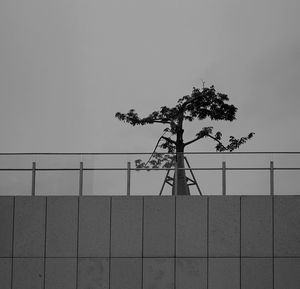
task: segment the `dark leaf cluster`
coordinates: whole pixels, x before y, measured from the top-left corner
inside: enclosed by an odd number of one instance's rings
[[[234,120],[237,109],[234,105],[226,103],[229,99],[226,94],[218,93],[215,90],[214,85],[209,88],[204,88],[201,90],[194,87],[191,95],[182,98],[178,100],[179,105],[185,113],[185,119],[189,121],[196,119],[202,120],[206,118],[210,118],[212,120],[219,120],[232,121]]]
[[[209,88],[204,88],[201,90],[194,87],[191,95],[184,96],[177,101],[177,105],[172,108],[163,105],[160,110],[154,111],[146,117],[140,117],[133,108],[127,113],[116,112],[115,117],[134,126],[137,125],[143,125],[156,123],[169,124],[170,126],[170,131],[173,135],[177,133],[182,120],[192,121],[196,119],[202,120],[209,117],[212,120],[217,120],[234,121],[237,109],[235,106],[227,103],[229,99],[226,94],[218,93],[215,90],[214,85]]]
[[[154,153],[153,154],[148,162],[143,162],[141,159],[135,160],[135,163],[136,169],[146,169],[149,171],[153,168],[166,168],[166,169],[170,168],[174,165],[175,159],[175,155],[168,154]]]
[[[254,133],[252,131],[248,136],[244,137],[242,137],[238,139],[233,136],[230,136],[229,140],[229,144],[225,146],[220,142],[218,142],[215,148],[216,148],[216,151],[221,151],[219,152],[226,151],[230,151],[230,152],[234,150],[239,148],[242,144],[246,143],[247,140],[251,139],[254,135]]]
[[[200,139],[207,136],[212,133],[213,127],[206,127],[202,128],[202,130],[196,134],[196,136],[199,140]]]

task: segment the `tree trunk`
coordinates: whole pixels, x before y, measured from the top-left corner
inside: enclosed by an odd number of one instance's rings
[[[190,191],[188,186],[187,183],[186,174],[185,170],[180,170],[180,168],[185,168],[184,150],[184,146],[183,143],[178,145],[176,151],[177,151],[176,160],[176,167],[178,168],[174,173],[174,179],[172,191],[172,195],[182,195],[190,195]]]
[[[184,149],[185,146],[183,140],[184,129],[183,128],[183,122],[184,116],[183,111],[180,116],[178,118],[178,122],[176,132],[176,162],[175,164],[177,168],[174,173],[174,178],[173,182],[172,195],[190,195],[189,186],[188,188],[185,170],[181,169],[185,168]]]
[[[174,184],[172,188],[172,195],[182,195],[190,195],[190,191],[188,186],[187,183],[186,175],[185,170],[178,170],[174,172]],[[177,168],[185,168],[184,161],[184,155],[182,154],[178,154],[177,156],[177,160],[176,164]]]

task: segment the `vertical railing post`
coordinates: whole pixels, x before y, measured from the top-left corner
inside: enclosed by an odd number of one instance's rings
[[[274,162],[272,161],[270,161],[270,195],[272,195],[273,197],[274,193]]]
[[[31,195],[34,196],[35,196],[36,182],[36,162],[32,162],[32,188]]]
[[[83,162],[80,162],[79,178],[79,196],[82,196],[83,194]]]
[[[175,173],[174,186],[175,184],[174,193],[176,197],[178,194],[178,161],[180,156],[177,155],[181,153],[178,153],[177,151],[176,156],[175,169]]]
[[[222,163],[222,195],[226,195],[226,163],[224,160]]]
[[[129,162],[127,162],[127,196],[130,196],[130,192],[131,176],[131,163]]]

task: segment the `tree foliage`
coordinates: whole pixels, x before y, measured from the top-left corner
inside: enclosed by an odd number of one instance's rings
[[[202,121],[200,120],[209,119],[213,121],[235,121],[237,109],[233,104],[229,104],[229,99],[227,95],[222,93],[216,92],[215,87],[211,86],[200,89],[194,87],[191,94],[178,99],[177,104],[173,107],[162,106],[159,110],[154,111],[145,117],[140,117],[133,108],[126,113],[117,112],[115,116],[121,121],[134,125],[145,125],[159,123],[164,125],[168,125],[163,134],[160,138],[154,150],[154,153],[146,163],[141,160],[136,161],[137,168],[151,168],[163,167],[167,168],[171,166],[174,161],[173,153],[183,153],[186,146],[205,138],[211,138],[215,143],[215,149],[220,152],[225,151],[232,151],[237,149],[247,141],[253,137],[253,131],[246,136],[240,138],[236,138],[230,135],[228,142],[224,144],[222,138],[222,134],[220,131],[214,132],[212,126],[207,127],[203,127],[200,131],[196,133],[194,139],[184,142],[183,135],[183,123],[186,121],[191,122],[195,120]],[[166,155],[155,153],[157,147],[168,150]]]

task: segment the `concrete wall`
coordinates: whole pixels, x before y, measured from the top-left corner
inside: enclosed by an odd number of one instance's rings
[[[58,197],[0,197],[0,289],[7,289],[174,289],[298,289],[300,281],[300,196],[219,196],[203,197],[199,196],[157,197],[73,197]]]

